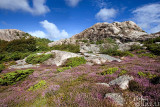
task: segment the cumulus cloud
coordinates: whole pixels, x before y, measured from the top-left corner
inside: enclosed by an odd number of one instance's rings
[[[104,8],[100,10],[96,15],[96,17],[98,20],[105,21],[109,22],[113,20],[112,19],[116,16],[116,12],[117,13],[115,9],[111,8],[112,9],[109,9]]]
[[[49,22],[46,20],[42,21],[40,23],[42,26],[46,31],[46,33],[42,32],[44,31],[39,31],[29,32],[31,35],[43,38],[48,38],[54,40],[52,39],[56,40],[61,39],[68,38],[69,35],[68,34],[65,30],[59,30],[57,26],[53,23]]]
[[[68,5],[72,7],[74,7],[78,5],[78,3],[82,0],[65,0]]]
[[[154,33],[160,31],[160,4],[156,3],[158,4],[151,4],[145,5],[134,10],[132,12],[134,16],[133,19],[137,24],[145,30],[149,32],[150,33]]]
[[[35,15],[39,15],[44,14],[50,11],[49,9],[45,4],[46,0],[32,0],[33,4],[33,7],[30,6],[29,1],[30,0],[0,0],[0,9],[4,9],[8,10],[17,11],[19,10],[31,13]]]

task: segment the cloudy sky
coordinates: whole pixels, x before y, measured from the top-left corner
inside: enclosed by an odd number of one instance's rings
[[[111,23],[115,21],[121,22],[131,20],[135,22],[144,30],[149,33],[152,33],[160,31],[160,0],[0,0],[0,29],[18,29],[29,33],[35,36],[48,38],[52,40],[57,40],[70,37],[75,34],[79,33],[82,31],[98,22],[106,22]]]

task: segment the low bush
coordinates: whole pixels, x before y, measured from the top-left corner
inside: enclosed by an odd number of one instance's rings
[[[58,72],[64,72],[66,70],[71,69],[70,65],[69,67],[62,67],[57,69]]]
[[[109,48],[111,49],[105,49],[102,51],[100,52],[103,54],[107,54],[113,56],[118,56],[122,57],[123,56],[129,56],[133,57],[134,55],[128,51],[124,51],[124,52],[119,50],[113,49]]]
[[[80,51],[80,46],[79,45],[69,44],[63,44],[61,45],[55,45],[52,47],[51,48],[51,49],[56,50],[69,51],[67,52],[79,53]]]
[[[32,69],[28,69],[26,70],[19,70],[12,72],[0,75],[0,85],[10,85],[14,84],[19,81],[25,78],[29,75],[35,71]]]
[[[114,68],[109,68],[101,73],[101,75],[112,74],[116,72],[117,70],[118,72],[118,68],[116,67],[112,67]]]
[[[129,90],[135,92],[133,91],[141,92],[143,89],[141,85],[137,82],[133,80],[129,81]]]
[[[156,55],[155,55],[151,53],[143,53],[137,56],[140,57],[147,57],[152,58],[156,58]]]
[[[42,87],[46,85],[46,81],[44,80],[39,81],[37,84],[36,84],[32,86],[27,90],[29,91],[34,91],[41,88]]]
[[[39,55],[35,54],[31,54],[31,55],[27,57],[25,61],[30,64],[34,64],[41,63],[49,59],[50,58],[54,57],[53,56],[52,54],[43,54]]]
[[[145,45],[147,46],[147,50],[148,50],[154,54],[156,55],[160,55],[160,44],[147,44],[149,45]]]
[[[151,79],[155,77],[157,76],[154,74],[148,73],[150,72],[144,72],[146,73],[142,72],[138,72],[138,75],[141,77],[143,77]]]
[[[86,63],[86,59],[83,57],[75,57],[71,58],[67,59],[67,60],[64,65],[66,67],[74,67],[78,66],[82,64],[85,64]]]
[[[2,64],[0,64],[0,74],[5,68],[6,67]]]
[[[130,51],[132,51],[141,49],[143,48],[139,45],[132,45],[130,49]]]

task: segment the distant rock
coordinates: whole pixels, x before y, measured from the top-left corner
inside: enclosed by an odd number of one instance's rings
[[[133,80],[135,79],[131,76],[127,75],[122,75],[124,76],[121,76],[117,78],[116,79],[109,82],[109,85],[117,85],[122,89],[124,90],[128,88],[129,86],[128,87],[129,81]]]
[[[105,93],[105,98],[109,98],[113,100],[113,103],[114,101],[117,105],[122,106],[123,106],[124,102],[125,102],[124,99],[120,93],[107,93],[106,95]]]
[[[15,29],[0,29],[0,40],[11,41],[17,39],[23,38],[27,38],[31,36],[30,35],[22,31]]]

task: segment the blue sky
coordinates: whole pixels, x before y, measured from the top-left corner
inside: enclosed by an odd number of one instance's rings
[[[102,0],[0,0],[0,29],[18,29],[29,33],[33,35],[33,36],[42,37],[48,38],[52,40],[57,40],[70,37],[74,35],[99,22],[106,22],[111,23],[115,21],[121,22],[131,20],[138,24],[141,28],[149,33],[152,33],[160,31],[160,4],[159,0]]]

